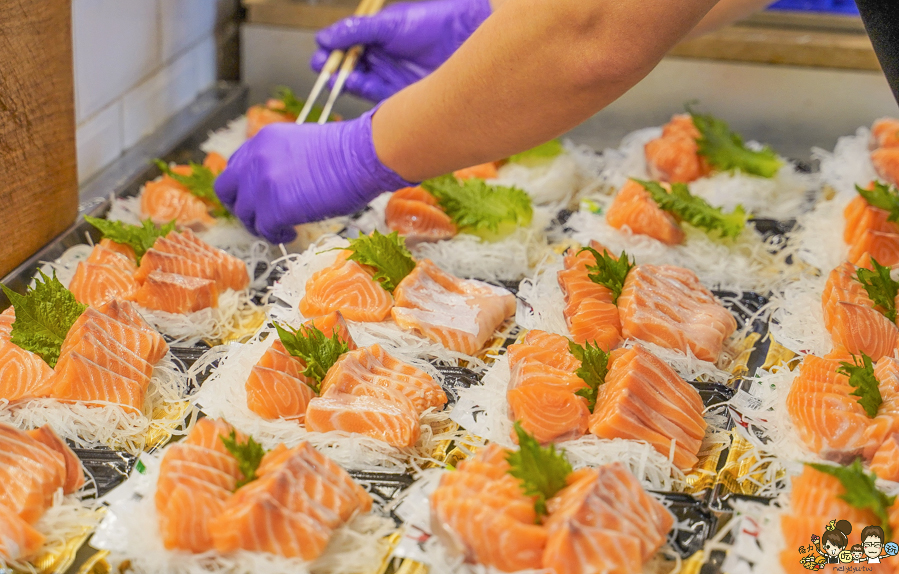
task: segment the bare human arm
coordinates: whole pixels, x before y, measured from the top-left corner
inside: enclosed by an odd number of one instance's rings
[[[432,74],[387,99],[372,119],[372,132],[375,150],[381,162],[407,180],[418,181],[471,165],[496,160],[534,146],[566,132],[615,100],[651,71],[669,49],[693,30],[717,2],[711,0],[506,0],[449,60]]]

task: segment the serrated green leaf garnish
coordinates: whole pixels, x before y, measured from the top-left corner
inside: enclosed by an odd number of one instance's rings
[[[310,325],[303,325],[295,330],[275,323],[275,327],[282,343],[287,351],[293,356],[300,358],[306,365],[302,373],[306,377],[318,383],[310,385],[315,392],[319,393],[321,389],[321,383],[332,366],[337,362],[341,355],[349,351],[348,343],[342,340],[336,330],[329,339],[320,329]]]
[[[563,451],[557,453],[553,444],[545,448],[540,446],[536,439],[522,428],[518,421],[514,426],[518,438],[519,450],[510,452],[506,459],[510,466],[508,473],[519,480],[524,493],[528,496],[536,496],[535,509],[539,518],[547,513],[546,502],[566,486],[566,479],[572,471],[572,467],[565,457]]]
[[[889,212],[888,221],[899,222],[899,188],[876,181],[873,184],[873,189],[869,190],[856,185],[856,190],[866,201],[871,206],[882,209]]]
[[[738,169],[743,172],[767,178],[771,178],[775,176],[783,164],[776,154],[770,147],[766,146],[760,151],[755,151],[746,147],[741,137],[736,133],[731,131],[726,123],[722,120],[710,115],[700,114],[694,112],[688,108],[694,124],[702,136],[697,140],[698,153],[708,161],[710,165],[722,171],[726,171]]]
[[[509,156],[509,162],[528,164],[540,163],[554,158],[560,155],[564,152],[564,148],[559,140],[555,139],[520,153]]]
[[[85,220],[99,231],[106,238],[117,243],[121,243],[129,246],[134,250],[138,265],[143,256],[154,244],[159,237],[164,237],[175,229],[175,220],[161,226],[157,226],[149,219],[143,220],[140,226],[120,222],[85,216]]]
[[[847,492],[838,497],[857,509],[871,511],[881,520],[881,525],[884,530],[886,540],[890,540],[892,536],[889,520],[888,509],[895,503],[896,496],[888,496],[875,486],[876,475],[872,473],[868,474],[864,472],[860,459],[856,459],[850,466],[837,466],[813,463],[805,463],[806,465],[826,474],[836,477]]]
[[[450,174],[424,181],[420,186],[434,195],[441,207],[461,230],[471,232],[485,231],[498,232],[501,225],[526,226],[530,224],[533,216],[533,210],[530,197],[522,189],[487,184],[483,179],[475,178],[460,180]]]
[[[879,382],[875,376],[873,363],[870,357],[863,353],[859,356],[852,355],[853,363],[842,361],[836,372],[849,378],[849,385],[856,389],[849,395],[860,397],[856,400],[864,409],[868,417],[873,418],[877,415],[879,408],[883,401],[879,388]]]
[[[349,240],[350,244],[346,249],[352,252],[348,259],[375,269],[374,280],[380,283],[383,288],[392,293],[400,282],[415,268],[415,262],[405,244],[405,239],[399,236],[398,232],[393,232],[385,236],[375,229],[371,235],[363,235]]]
[[[891,268],[880,264],[871,256],[872,270],[860,268],[856,271],[857,279],[865,289],[870,299],[883,310],[883,314],[893,322],[897,319],[896,299],[899,294],[899,282],[893,280],[890,275]]]
[[[221,202],[214,189],[214,182],[217,176],[208,168],[192,161],[188,164],[191,169],[191,175],[178,174],[166,163],[157,159],[153,161],[161,171],[179,183],[185,186],[192,195],[211,204],[212,208],[211,214],[215,217],[228,218],[234,217]]]
[[[690,193],[687,185],[682,183],[672,183],[670,194],[659,182],[634,180],[650,193],[653,200],[662,209],[674,215],[683,221],[708,232],[719,232],[722,237],[738,237],[746,225],[747,215],[740,204],[731,213],[725,214],[722,209],[713,207],[703,199]]]
[[[604,351],[596,345],[592,345],[589,341],[583,346],[569,340],[569,351],[581,362],[581,366],[574,373],[588,385],[578,390],[575,394],[587,399],[590,412],[594,411],[600,386],[605,383],[605,378],[609,370],[608,366],[609,354]]]
[[[237,481],[235,490],[257,479],[256,472],[266,452],[264,448],[251,437],[248,437],[246,442],[238,442],[235,431],[231,430],[230,437],[219,436],[227,450],[237,459],[239,469],[243,476],[241,480]]]
[[[588,277],[593,282],[609,288],[612,293],[612,302],[617,304],[617,300],[621,293],[628,273],[634,266],[634,262],[628,258],[627,253],[623,251],[617,260],[609,254],[606,250],[601,254],[592,247],[584,247],[578,252],[589,251],[593,256],[596,264],[586,266]]]
[[[35,278],[34,287],[28,289],[25,296],[15,292],[4,285],[0,285],[15,309],[15,319],[12,327],[10,341],[21,348],[39,355],[51,367],[55,367],[59,358],[60,349],[71,327],[87,307],[76,300],[73,294],[60,283],[55,274],[51,278],[39,270],[39,277]]]
[[[285,86],[278,86],[274,92],[274,98],[281,101],[285,106],[282,108],[269,107],[270,110],[280,113],[287,113],[296,117],[300,115],[305,104],[305,101],[298,99],[292,90]],[[322,106],[313,105],[307,118],[304,123],[315,123],[320,119],[321,115],[324,110]],[[332,121],[337,120],[335,116],[331,115],[327,121]]]

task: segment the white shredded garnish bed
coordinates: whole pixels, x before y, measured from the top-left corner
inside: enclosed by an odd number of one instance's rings
[[[670,246],[649,236],[632,233],[629,228],[617,229],[607,223],[604,215],[595,214],[582,206],[581,210],[573,214],[564,226],[571,229],[570,238],[586,246],[590,240],[596,240],[616,255],[624,251],[639,264],[674,265],[686,268],[695,272],[703,284],[713,289],[748,290],[764,293],[796,273],[796,268],[787,264],[787,259],[794,252],[793,244],[788,243],[786,247],[775,249],[775,237],[766,241],[750,222],[738,238],[725,240],[712,238],[702,230],[688,225],[683,226],[687,237],[683,244]],[[591,201],[605,213],[612,199],[607,196],[591,196]]]
[[[394,531],[395,525],[390,518],[373,513],[359,514],[335,532],[324,555],[312,563],[297,558],[291,559],[262,552],[238,551],[224,555],[211,551],[200,554],[165,549],[158,527],[158,516],[154,501],[160,465],[164,452],[157,454],[143,454],[140,458],[146,471],[133,473],[131,478],[101,500],[109,504],[108,513],[90,542],[94,548],[110,551],[107,560],[115,572],[126,561],[130,561],[129,571],[141,574],[153,574],[164,572],[174,574],[235,574],[251,572],[278,574],[310,573],[315,574],[357,574],[380,562],[388,550],[387,536]]]
[[[812,149],[812,157],[820,161],[820,173],[822,182],[836,191],[839,195],[853,197],[856,192],[855,185],[866,186],[873,180],[879,179],[871,160],[870,153],[871,131],[866,127],[860,127],[854,135],[840,137],[837,141],[833,153],[819,148]]]
[[[780,291],[771,296],[772,314],[772,321],[769,327],[771,334],[777,342],[798,354],[811,354],[823,356],[830,352],[833,347],[832,339],[824,324],[822,297],[824,287],[827,280],[827,275],[816,276],[809,274],[787,285]]]
[[[781,157],[784,164],[776,176],[769,179],[741,173],[721,172],[689,183],[690,192],[708,201],[711,205],[729,210],[740,203],[747,212],[760,217],[779,219],[793,218],[809,209],[820,186],[818,174],[808,174],[800,172],[795,165]],[[640,129],[625,136],[618,149],[606,149],[603,153],[606,166],[599,179],[607,194],[622,188],[629,178],[650,179],[645,156],[644,147],[648,142],[662,136],[660,127]],[[751,149],[762,149],[760,144],[750,141],[745,144]]]
[[[21,401],[11,404],[5,399],[0,399],[0,422],[5,422],[19,428],[37,428],[47,424],[61,437],[83,448],[106,446],[126,451],[132,454],[139,454],[145,447],[147,435],[151,433],[178,435],[185,433],[186,399],[188,387],[187,377],[169,354],[160,361],[154,368],[145,399],[143,413],[128,412],[117,404],[96,401],[89,405],[82,402],[72,403],[46,398]]]
[[[442,441],[461,438],[463,432],[448,428],[449,412],[430,409],[421,416],[421,436],[417,444],[410,448],[396,448],[382,441],[361,435],[335,431],[325,433],[311,432],[294,420],[266,420],[248,408],[245,384],[253,368],[278,334],[270,332],[264,341],[257,337],[247,344],[236,344],[214,348],[196,362],[189,371],[191,377],[195,377],[210,368],[216,369],[192,398],[204,414],[211,417],[222,418],[269,449],[281,443],[291,447],[304,440],[308,441],[319,450],[346,468],[361,470],[405,470],[409,464],[420,465],[433,460],[432,454]],[[427,361],[403,359],[428,372],[440,384],[443,376]]]
[[[229,159],[240,146],[247,141],[247,117],[243,115],[231,121],[224,127],[216,131],[210,132],[208,139],[200,145],[200,149],[206,153],[217,152],[225,158]]]

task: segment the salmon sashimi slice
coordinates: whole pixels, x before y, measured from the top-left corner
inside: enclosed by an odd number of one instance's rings
[[[225,421],[216,419],[204,418],[199,420],[183,442],[181,444],[193,445],[203,447],[230,456],[229,452],[224,445],[221,438],[228,438],[231,432],[235,432],[237,442],[246,442],[247,437],[235,429]]]
[[[0,483],[3,487],[0,491],[0,507],[4,506],[29,524],[36,522],[51,505],[54,493],[65,485],[67,480],[67,466],[63,454],[37,440],[25,432],[4,423],[0,423]]]
[[[306,560],[313,560],[323,553],[333,532],[359,511],[368,511],[371,507],[371,498],[362,488],[355,484],[344,470],[303,442],[290,450],[281,445],[266,455],[257,472],[260,478],[230,497],[224,511],[210,526],[216,548],[221,552],[230,552],[239,549],[261,551],[290,557],[299,556]],[[246,533],[257,533],[253,537]]]
[[[674,266],[637,265],[628,273],[623,290],[617,301],[620,314],[623,337],[638,339],[683,352],[691,351],[698,359],[713,362],[717,361],[724,342],[737,328],[736,320],[715,298],[692,271]]]
[[[11,562],[29,558],[35,555],[41,548],[45,541],[45,536],[35,529],[27,522],[4,506],[0,504],[0,560]]]
[[[72,347],[68,350],[66,356],[70,353],[76,353],[102,367],[110,370],[139,384],[145,391],[148,387],[153,368],[149,363],[120,345],[112,349],[107,347],[89,331]]]
[[[147,278],[134,297],[134,301],[145,308],[172,313],[189,313],[218,306],[218,291],[213,280],[154,271]]]
[[[831,333],[835,348],[853,354],[865,353],[876,361],[882,357],[893,353],[896,349],[899,336],[899,328],[885,316],[871,307],[840,301],[831,308],[832,326]]]
[[[504,321],[515,313],[516,305],[515,297],[506,290],[480,281],[459,279],[441,270],[430,260],[424,259],[417,263],[415,269],[400,282],[394,293],[395,305],[392,311],[393,318],[401,328],[414,330],[452,350],[470,355],[479,351]]]
[[[338,310],[331,313],[317,317],[306,322],[305,325],[314,327],[322,331],[326,337],[331,338],[336,332],[340,340],[346,343],[351,351],[356,349],[357,347],[349,331],[348,326],[343,316]]]
[[[213,261],[208,258],[198,258],[194,260],[178,255],[167,253],[151,248],[142,257],[140,268],[134,277],[137,282],[144,283],[152,272],[159,272],[189,277],[206,279],[214,282],[216,274]],[[217,289],[221,287],[216,283]]]
[[[875,452],[871,460],[870,468],[879,478],[895,482],[899,482],[899,436],[894,434],[882,443]]]
[[[83,261],[78,263],[69,287],[78,302],[95,307],[101,306],[116,298],[129,299],[136,294],[140,286],[131,273],[118,266],[94,264]]]
[[[591,298],[583,300],[569,322],[569,328],[573,341],[579,344],[592,343],[607,352],[616,347],[621,342],[621,328],[619,311],[616,305]]]
[[[137,270],[137,266],[134,258],[129,257],[117,250],[106,247],[101,244],[94,246],[89,257],[85,260],[88,263],[99,265],[107,265],[120,268],[124,271],[130,274],[134,274]]]
[[[564,257],[564,269],[557,274],[558,282],[565,298],[566,305],[564,313],[567,320],[571,317],[584,299],[591,298],[608,303],[612,303],[612,293],[609,288],[594,282],[589,277],[588,267],[597,264],[594,255],[588,251],[581,251],[577,252],[573,249],[568,249]],[[596,241],[590,241],[590,247],[601,254],[609,251]]]
[[[185,247],[190,247],[211,257],[217,261],[217,279],[224,287],[239,291],[246,289],[250,283],[250,278],[246,263],[240,259],[220,249],[213,247],[199,238],[188,228],[180,232],[170,232],[165,239]]]
[[[515,388],[532,384],[545,384],[554,385],[575,392],[582,388],[586,387],[586,383],[579,377],[570,372],[550,366],[531,357],[525,357],[517,362],[511,369],[509,389]]]
[[[65,468],[65,480],[62,486],[65,494],[70,494],[80,489],[85,484],[84,470],[80,460],[67,444],[53,431],[51,427],[45,425],[34,430],[26,431],[26,434],[33,439],[63,456]]]
[[[72,401],[90,403],[108,403],[117,404],[127,410],[142,412],[146,389],[141,384],[105,368],[75,352],[68,352],[57,364],[54,374],[49,380],[51,387],[50,396],[61,401]]]
[[[340,393],[336,388],[322,396],[311,399],[306,412],[305,421],[307,429],[313,432],[322,432],[339,431],[364,435],[382,441],[399,448],[414,446],[420,435],[419,415],[397,402],[386,401],[381,398]]]
[[[419,415],[431,407],[443,407],[447,401],[447,396],[438,383],[429,375],[420,369],[391,356],[378,344],[344,354],[330,369],[321,386],[322,394],[334,387],[345,393],[349,393],[357,385],[363,383],[398,391],[410,401]]]
[[[15,312],[14,307],[10,306],[1,313],[0,314],[0,340],[10,340],[12,332],[12,326],[15,321]]]
[[[710,174],[711,170],[705,159],[698,155],[698,146],[695,139],[676,134],[669,137],[664,137],[650,141],[645,145],[644,150],[649,173],[653,179],[674,183],[688,183]]]
[[[646,189],[640,184],[633,180],[629,180],[617,193],[606,213],[606,219],[609,225],[617,229],[621,229],[626,226],[634,233],[651,237],[667,245],[675,245],[684,242],[685,235],[675,218],[669,213],[661,209]]]
[[[216,152],[209,152],[204,159],[202,165],[212,171],[214,175],[218,175],[226,169],[227,165],[227,158]]]
[[[596,404],[589,422],[589,431],[601,438],[611,439],[618,438],[646,441],[663,455],[669,455],[674,442],[674,463],[681,469],[690,469],[696,464],[707,425],[702,416],[704,407],[698,391],[679,377],[674,370],[640,345],[615,351],[610,358],[609,370],[604,384],[599,387]]]
[[[189,485],[215,493],[219,488],[230,494],[236,487],[237,477],[219,469],[200,462],[181,460],[171,460],[166,463],[165,471],[161,472],[157,484],[157,490],[155,498],[156,505],[164,507],[167,503],[167,499],[175,489],[181,486]]]
[[[133,262],[136,262],[136,255],[134,249],[129,245],[113,241],[107,238],[102,238],[98,245],[124,256]]]
[[[874,365],[874,374],[879,384],[879,389],[882,400],[875,417],[870,420],[870,425],[866,431],[867,445],[863,453],[866,460],[871,461],[879,448],[891,437],[899,433],[899,360],[885,356]]]
[[[508,467],[505,458],[510,452],[492,443],[476,455],[460,464],[456,472],[445,473],[430,498],[432,532],[439,536],[449,548],[466,557],[468,561],[510,572],[529,569],[540,569],[547,535],[545,529],[536,523],[533,499],[525,496],[517,480],[507,473]]]
[[[684,137],[696,140],[701,138],[701,133],[696,126],[690,114],[675,114],[668,123],[663,126],[662,138],[673,137]]]
[[[188,482],[185,486],[179,485],[174,488],[165,500],[165,506],[159,509],[159,528],[165,548],[183,550],[195,553],[205,552],[213,549],[213,540],[208,527],[211,521],[223,512],[229,491],[203,483],[204,487]]]
[[[280,340],[276,340],[268,350],[262,356],[256,366],[274,370],[300,380],[311,387],[315,382],[307,378],[302,374],[307,365],[301,359],[288,354]]]
[[[844,241],[850,246],[855,244],[861,237],[866,230],[870,230],[893,234],[899,234],[899,223],[892,221],[887,221],[890,215],[888,211],[869,205],[862,196],[858,195],[848,204],[844,211],[844,215],[846,222],[844,233]]]
[[[539,330],[531,330],[525,336],[523,343],[510,345],[507,349],[510,368],[514,368],[519,361],[530,358],[552,367],[572,373],[581,367],[581,363],[570,351],[570,340],[564,336]]]
[[[437,205],[437,200],[429,193],[420,187],[400,189],[390,197],[385,210],[385,218],[388,228],[407,238],[407,243],[415,243],[425,241],[437,241],[451,238],[458,234],[458,228],[449,216]]]
[[[281,100],[275,99],[269,99],[265,105],[254,105],[249,108],[246,115],[247,119],[247,137],[251,138],[257,134],[262,128],[273,123],[294,123],[298,117],[288,112],[277,111],[284,108],[284,104]]]
[[[876,147],[895,147],[899,146],[899,119],[889,118],[881,118],[874,122],[871,129],[872,134]]]
[[[160,467],[160,474],[165,473],[169,465],[179,461],[189,462],[193,464],[199,464],[219,471],[237,479],[241,477],[237,460],[230,453],[226,453],[199,445],[180,442],[171,445],[167,450]]]
[[[147,182],[142,190],[140,203],[142,214],[150,219],[157,225],[165,225],[174,220],[179,228],[191,228],[201,230],[215,225],[216,221],[209,213],[209,205],[199,198],[193,195],[182,186],[169,177],[165,176],[160,180]]]
[[[474,178],[485,179],[496,179],[498,176],[497,162],[490,162],[473,166],[454,171],[453,174],[457,179],[464,180]]]
[[[829,331],[833,328],[835,319],[834,312],[836,304],[841,301],[872,308],[876,307],[862,284],[857,279],[857,267],[849,262],[845,262],[832,270],[825,284],[822,294],[822,305],[825,328]]]
[[[306,284],[306,292],[299,304],[299,310],[305,317],[316,317],[338,311],[348,320],[353,321],[376,322],[383,321],[389,316],[393,301],[391,295],[374,279],[372,274],[356,262],[347,260],[349,252],[345,251],[340,253],[334,265],[313,274]]]
[[[163,337],[139,317],[133,306],[126,302],[112,302],[100,310],[89,308],[75,321],[65,339],[60,351],[62,357],[77,344],[89,331],[108,348],[117,352],[116,343],[125,347],[152,365],[156,364],[168,351],[168,346]]]
[[[511,419],[520,423],[523,429],[533,436],[541,444],[578,438],[587,432],[590,414],[585,400],[566,388],[554,384],[536,383],[510,389],[507,393]]]
[[[879,231],[871,229],[866,229],[860,234],[855,242],[851,245],[847,259],[852,263],[861,267],[869,257],[877,260],[881,265],[892,266],[899,264],[899,234]]]
[[[0,399],[4,399],[10,402],[46,396],[50,390],[49,381],[53,374],[53,370],[39,355],[23,349],[8,340],[0,339]]]
[[[899,147],[882,147],[871,152],[870,157],[876,171],[880,178],[893,185],[899,185]]]
[[[309,403],[316,395],[313,389],[305,382],[284,372],[257,365],[253,367],[245,385],[247,396],[247,407],[253,412],[265,419],[296,419],[298,423],[302,423]]]

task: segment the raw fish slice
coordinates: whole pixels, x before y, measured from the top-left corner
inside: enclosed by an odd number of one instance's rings
[[[79,302],[95,307],[101,306],[116,298],[127,299],[133,297],[139,288],[139,284],[128,271],[116,266],[94,264],[83,261],[78,263],[77,268],[68,288]]]
[[[335,392],[311,399],[307,410],[305,422],[308,430],[315,432],[340,431],[365,435],[398,447],[409,447],[415,444],[421,434],[417,413],[401,407],[398,403],[367,396],[358,396]]]
[[[49,426],[46,425],[33,430],[26,431],[26,434],[33,439],[59,454],[63,457],[65,468],[65,481],[62,486],[65,494],[70,494],[80,489],[85,484],[84,471],[79,458],[71,449],[66,442],[61,439]]]
[[[617,302],[620,313],[623,337],[638,339],[683,352],[691,351],[698,359],[713,362],[717,360],[725,339],[733,333],[737,326],[734,318],[715,298],[692,271],[680,267],[668,266],[638,265],[629,272],[622,292]]]
[[[899,147],[882,147],[871,152],[871,160],[875,169],[880,177],[887,182],[894,185],[899,185]]]
[[[236,477],[213,467],[197,462],[181,460],[166,461],[165,471],[160,471],[155,498],[156,507],[165,507],[170,494],[178,487],[187,487],[202,482],[212,486],[212,491],[219,489],[228,493],[234,491],[237,481]]]
[[[102,238],[98,245],[124,256],[132,261],[136,261],[136,255],[133,248],[126,244],[119,243],[107,238]]]
[[[856,266],[848,262],[844,263],[832,270],[827,279],[822,295],[822,305],[825,327],[829,332],[834,327],[835,317],[835,307],[841,301],[872,308],[876,308],[861,283],[857,279]]]
[[[866,230],[870,230],[894,234],[899,234],[899,223],[888,220],[890,213],[885,210],[869,205],[862,196],[858,194],[847,206],[844,211],[846,222],[844,233],[844,241],[851,246],[858,241]]]
[[[215,284],[212,280],[154,271],[148,277],[135,296],[134,301],[145,308],[159,310],[171,313],[189,313],[218,306],[218,293]]]
[[[560,335],[539,330],[530,330],[524,338],[524,344],[511,344],[507,349],[510,367],[514,367],[516,363],[526,357],[530,357],[547,365],[574,373],[581,365],[580,361],[571,354],[569,348],[570,342],[568,338]]]
[[[164,252],[151,248],[146,252],[142,258],[140,267],[134,278],[141,284],[145,282],[150,274],[154,272],[159,272],[198,278],[215,281],[216,277],[214,262],[208,258],[193,260],[182,256]]]
[[[636,345],[628,349],[618,349],[611,354],[609,365],[610,369],[605,381],[615,384],[620,379],[633,379],[639,383],[663,393],[669,401],[676,406],[678,410],[688,416],[701,415],[705,409],[702,399],[697,390],[678,375],[676,371],[641,345]]]
[[[188,461],[218,470],[237,479],[241,477],[236,459],[229,453],[225,453],[195,444],[187,444],[183,442],[172,444],[167,450],[160,467],[160,473],[164,473],[169,464],[179,461]]]
[[[640,555],[640,542],[635,537],[615,531],[587,526],[574,522],[568,522],[549,534],[542,560],[543,567],[555,572],[569,574],[584,574],[622,572],[641,572],[642,562]]]
[[[899,336],[899,328],[885,316],[871,307],[840,301],[831,308],[832,327],[831,332],[835,348],[853,354],[865,353],[875,361],[885,356],[895,353]]]
[[[218,264],[217,259],[210,254],[200,250],[191,244],[170,240],[165,237],[160,237],[155,242],[152,249],[147,252],[153,251],[155,255],[161,253],[175,257],[181,257],[195,263],[199,268],[203,274],[198,276],[215,280],[218,288],[223,291],[228,288]]]
[[[68,346],[64,343],[61,353],[62,357],[75,348],[83,344],[84,340],[96,340],[99,344],[134,366],[140,365],[140,369],[144,368],[144,364],[150,365],[150,359],[154,358],[159,352],[146,333],[135,329],[129,333],[131,340],[125,340],[124,344],[111,333],[103,328],[99,323],[89,322],[69,331],[66,340]]]
[[[497,162],[487,162],[489,163],[480,164],[454,171],[453,175],[460,180],[464,180],[473,178],[477,178],[486,180],[491,179],[496,179],[498,176]]]
[[[92,333],[88,332],[80,339],[78,343],[68,350],[66,356],[70,353],[76,353],[102,367],[131,380],[140,385],[145,392],[148,387],[153,367],[146,361],[129,352],[131,356],[125,353],[126,349],[122,348],[114,351],[103,345]]]
[[[247,407],[253,412],[265,419],[296,419],[298,423],[302,423],[310,400],[317,395],[310,386],[303,381],[284,372],[267,368],[258,365],[253,367],[245,385],[247,394]]]
[[[109,338],[130,349],[153,366],[168,352],[168,346],[162,336],[150,327],[140,327],[131,322],[127,323],[116,319],[94,308],[88,308],[76,321],[72,326],[60,350],[60,356],[64,356],[87,332],[91,332],[108,348],[115,350],[115,346],[108,342]],[[123,313],[127,310],[133,311],[131,304],[119,305],[113,303],[104,308],[107,312],[117,310]],[[115,314],[123,319],[127,318],[118,313]]]
[[[338,311],[349,321],[381,322],[389,316],[393,301],[391,295],[358,263],[345,259],[350,252],[344,251],[338,256],[337,260],[332,266],[313,274],[306,284],[306,293],[299,305],[300,312],[307,317],[314,317]]]
[[[690,114],[675,114],[668,123],[663,126],[663,130],[662,137],[686,137],[695,140],[701,138],[701,133],[696,126]]]
[[[877,147],[895,147],[899,146],[899,120],[892,118],[881,118],[874,122],[871,129],[873,139]]]
[[[15,312],[14,307],[10,306],[0,314],[0,341],[9,341],[12,331],[12,326],[15,320]]]
[[[562,387],[543,383],[538,383],[512,389],[507,392],[511,419],[519,422],[524,430],[533,435],[541,444],[578,438],[587,431],[590,414],[585,399]]]
[[[227,166],[227,158],[216,152],[209,152],[204,159],[202,165],[206,167],[216,175],[217,175],[224,171]]]
[[[211,257],[217,261],[217,278],[225,287],[240,291],[246,289],[250,283],[250,279],[246,263],[240,259],[220,249],[214,247],[203,241],[188,228],[180,232],[170,232],[165,239],[174,243],[193,248]]]
[[[517,362],[511,369],[510,376],[509,389],[535,384],[550,384],[574,392],[588,385],[578,376],[567,371],[550,366],[530,357],[525,357]]]
[[[44,544],[45,537],[11,510],[0,504],[0,561],[11,562],[28,558],[36,554]]]
[[[170,550],[183,550],[194,553],[206,552],[213,549],[213,542],[209,524],[223,512],[229,491],[209,485],[201,489],[183,485],[175,486],[165,501],[165,505],[158,509],[160,533],[165,547]]]
[[[26,433],[6,424],[0,423],[0,483],[3,487],[0,491],[0,506],[5,506],[28,523],[35,523],[51,505],[54,493],[66,483],[66,462],[62,454],[34,439]]]
[[[299,380],[310,386],[313,382],[305,377],[302,373],[306,366],[302,360],[287,353],[280,341],[278,340],[265,352],[259,361],[256,366],[274,370]]]
[[[323,332],[326,337],[332,337],[335,332],[338,333],[339,339],[347,343],[350,351],[355,350],[357,347],[351,336],[346,322],[343,316],[338,310],[331,313],[317,317],[304,324],[313,326]]]
[[[391,231],[397,231],[400,235],[405,236],[408,242],[437,241],[454,237],[459,231],[450,218],[437,204],[437,200],[430,193],[419,187],[400,189],[392,194],[388,202],[385,211],[386,224]]]
[[[568,322],[570,332],[575,343],[582,345],[586,343],[592,343],[607,352],[616,347],[621,342],[621,328],[619,311],[616,305],[591,298],[582,301],[573,315]]]
[[[208,212],[210,207],[199,198],[193,195],[178,183],[168,176],[164,176],[161,180],[146,183],[141,194],[141,211],[144,216],[148,217],[157,225],[165,225],[174,220],[179,228],[185,228],[204,229],[215,225],[216,221]]]
[[[578,269],[585,277],[587,272],[587,267],[595,265],[595,257],[588,251],[577,250],[573,248],[568,248],[563,257],[563,265],[566,270]],[[588,246],[601,254],[609,252],[607,248],[596,240],[590,240]],[[605,287],[597,284],[598,287],[606,290],[605,292],[609,293],[609,301],[611,301],[611,292]],[[610,255],[617,259],[615,255],[610,253]],[[600,298],[598,295],[590,295]]]
[[[50,389],[48,381],[53,374],[53,370],[49,366],[40,356],[21,348],[7,340],[0,339],[0,398],[11,402],[21,400],[46,396]]]
[[[640,184],[633,180],[628,180],[615,197],[606,214],[606,219],[609,225],[617,229],[621,229],[626,226],[635,234],[649,236],[667,245],[674,245],[683,243],[685,236],[676,219],[669,213],[661,209],[646,189]]]
[[[61,401],[72,401],[90,403],[110,403],[119,405],[127,411],[138,412],[142,411],[145,394],[145,388],[135,381],[102,367],[77,353],[69,352],[58,362],[54,375],[48,380],[51,387],[50,396]]]
[[[181,444],[200,446],[226,455],[231,456],[229,452],[224,445],[221,438],[228,438],[233,430],[236,434],[236,438],[238,442],[246,442],[247,437],[234,429],[231,425],[222,420],[215,419],[211,419],[207,417],[199,420],[183,442]]]
[[[669,137],[664,137],[648,142],[644,148],[649,174],[654,179],[674,183],[688,183],[707,175],[712,172],[706,161],[698,155],[698,147],[695,139],[676,134]]]
[[[415,269],[401,281],[394,292],[395,304],[392,312],[394,320],[402,328],[420,332],[430,339],[439,342],[446,348],[471,355],[479,351],[500,325],[516,311],[515,297],[505,290],[479,281],[459,279],[441,270],[428,259],[417,262]]]
[[[89,257],[86,260],[87,263],[117,267],[130,274],[134,274],[137,270],[137,266],[134,259],[127,256],[116,250],[106,247],[102,243],[94,246]]]
[[[861,266],[868,257],[876,259],[881,265],[892,266],[899,263],[899,234],[879,231],[869,229],[863,231],[855,242],[850,247],[848,259],[853,264]],[[898,152],[899,148],[895,148]]]
[[[277,111],[283,108],[284,104],[281,100],[275,99],[269,99],[265,105],[259,104],[250,107],[247,112],[247,137],[251,138],[257,134],[262,128],[273,123],[292,123],[296,121],[297,117],[287,112]]]

